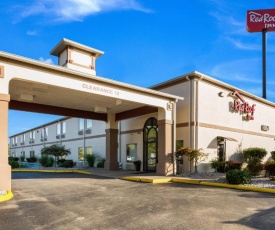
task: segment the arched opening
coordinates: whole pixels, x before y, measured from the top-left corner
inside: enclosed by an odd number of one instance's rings
[[[158,130],[157,119],[152,117],[148,119],[145,123],[143,131],[144,153],[144,166],[143,164],[144,171],[150,171],[155,172],[156,170],[156,166],[158,159]]]

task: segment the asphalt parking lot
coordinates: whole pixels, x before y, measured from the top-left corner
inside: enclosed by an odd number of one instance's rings
[[[269,194],[195,185],[171,183],[163,184],[152,184],[131,182],[105,177],[72,173],[13,173],[12,187],[14,196],[12,200],[0,204],[0,230],[35,229],[135,229],[275,229],[275,194]]]

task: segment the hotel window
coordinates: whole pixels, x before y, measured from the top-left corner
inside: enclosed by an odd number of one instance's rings
[[[47,127],[43,127],[41,130],[41,141],[44,141],[42,140],[46,141],[48,136],[48,128]]]
[[[17,146],[18,141],[18,137],[16,135],[15,140],[15,146]]]
[[[127,162],[132,162],[136,160],[137,160],[137,144],[135,143],[133,144],[127,144],[126,147],[127,158]]]
[[[11,138],[11,143],[13,147],[15,143],[15,138]]]
[[[24,145],[25,143],[25,134],[22,134],[21,137],[21,145]]]
[[[85,119],[79,118],[79,129],[78,133],[79,135],[83,135],[84,134],[84,130],[86,134],[91,134],[92,122],[92,120],[90,119]]]
[[[78,150],[78,159],[79,161],[83,161],[84,159],[84,148],[83,147],[79,147]],[[92,147],[91,146],[87,146],[86,149],[86,155],[91,155],[92,153]]]
[[[84,119],[80,118],[79,119],[79,130],[84,130]]]
[[[31,151],[30,152],[30,158],[35,157],[35,151],[33,150]]]
[[[35,137],[35,131],[31,131],[30,134],[29,139],[29,143],[31,143],[29,144],[34,143]]]
[[[90,119],[85,119],[79,118],[79,130],[90,129],[92,128],[92,120]]]
[[[59,122],[61,123],[57,123],[57,138],[60,138],[60,134],[63,139],[65,137],[66,129],[66,122]]]

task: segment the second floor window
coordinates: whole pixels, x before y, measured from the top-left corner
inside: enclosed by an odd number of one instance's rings
[[[91,119],[87,119],[79,118],[79,130],[90,129],[92,128],[92,121]]]
[[[21,137],[21,143],[24,143],[25,141],[25,134],[22,134]]]
[[[31,131],[30,134],[30,141],[34,141],[35,139],[35,131]]]
[[[48,136],[48,128],[47,127],[43,127],[41,130],[41,138],[47,138]]]
[[[66,122],[61,122],[57,124],[57,135],[64,134],[66,133]]]

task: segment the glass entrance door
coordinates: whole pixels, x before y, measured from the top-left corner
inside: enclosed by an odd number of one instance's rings
[[[156,167],[158,156],[158,129],[157,122],[156,118],[151,118],[147,120],[144,127],[144,133],[143,131],[144,137],[144,163],[143,168],[144,166],[144,171],[156,171]]]

